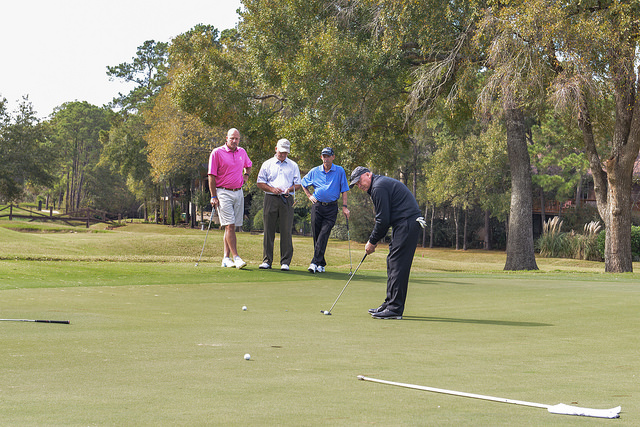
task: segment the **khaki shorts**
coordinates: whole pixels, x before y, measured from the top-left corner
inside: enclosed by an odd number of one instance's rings
[[[232,224],[234,224],[238,227],[243,225],[244,215],[244,199],[243,190],[233,191],[227,190],[223,188],[217,188],[217,196],[219,201],[218,214],[221,226]]]

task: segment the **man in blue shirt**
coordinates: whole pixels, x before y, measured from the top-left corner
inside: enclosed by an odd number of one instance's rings
[[[342,194],[342,211],[348,220],[350,213],[347,206],[347,193],[349,186],[344,169],[340,166],[332,164],[336,156],[331,147],[325,147],[320,154],[323,164],[313,168],[302,180],[302,188],[312,204],[311,213],[312,231],[314,246],[314,256],[308,269],[310,273],[324,272],[326,264],[325,255],[326,248],[330,233],[336,221],[340,196]],[[314,193],[310,192],[309,187],[314,187]]]

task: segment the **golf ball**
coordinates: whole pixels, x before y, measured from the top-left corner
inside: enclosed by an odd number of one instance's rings
[[[245,307],[244,305],[242,308],[243,311],[246,311],[247,309],[246,305]]]
[[[327,315],[329,314],[329,311],[324,311],[324,314]]]
[[[250,360],[251,357],[250,354],[249,355],[248,353],[244,355],[244,359],[246,360]]]

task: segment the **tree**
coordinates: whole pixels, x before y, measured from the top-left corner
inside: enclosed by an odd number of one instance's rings
[[[442,121],[435,119],[431,121],[437,146],[428,162],[425,182],[429,201],[437,205],[450,204],[454,209],[456,220],[456,249],[458,249],[458,208],[466,212],[475,207],[494,211],[497,216],[499,207],[491,202],[497,190],[504,194],[507,190],[503,182],[507,164],[504,132],[499,132],[501,137],[495,138],[493,134],[496,130],[492,127],[473,129],[469,126],[464,131],[457,134],[450,131]],[[466,249],[466,238],[463,245]]]
[[[86,179],[100,159],[101,148],[100,139],[100,132],[109,130],[109,113],[106,109],[91,105],[87,102],[76,102],[64,103],[56,108],[49,122],[52,131],[51,138],[56,149],[60,154],[62,162],[59,178],[66,185],[64,201],[66,210],[74,210],[80,208],[86,195]]]
[[[545,216],[545,193],[552,195],[559,203],[568,200],[575,200],[575,208],[580,207],[583,183],[587,176],[588,162],[581,145],[581,132],[574,126],[570,126],[568,118],[547,113],[541,118],[540,122],[532,127],[529,146],[529,151],[534,169],[533,182],[540,190],[541,220],[540,229],[544,228]]]
[[[530,166],[525,135],[525,112],[527,97],[520,90],[519,82],[511,81],[508,67],[502,67],[502,73],[496,69],[505,63],[498,60],[506,57],[507,52],[502,45],[489,42],[506,41],[506,37],[499,38],[484,31],[481,25],[485,9],[491,11],[483,1],[463,1],[453,4],[434,1],[423,3],[388,2],[381,0],[371,0],[372,4],[378,6],[378,21],[384,30],[385,46],[399,46],[413,59],[414,69],[409,101],[406,106],[408,116],[432,111],[438,99],[445,98],[448,105],[454,106],[462,101],[470,104],[469,95],[473,96],[477,92],[468,88],[475,88],[481,82],[485,95],[486,105],[497,105],[498,109],[490,110],[494,118],[500,117],[504,120],[512,181],[512,194],[505,270],[536,269],[531,220],[531,187]],[[512,60],[511,65],[527,55],[521,55]],[[495,49],[492,59],[489,47]]]
[[[608,0],[575,1],[555,5],[548,9],[547,17],[554,25],[538,40],[538,46],[550,43],[549,54],[553,58],[556,75],[551,85],[550,98],[560,107],[572,112],[582,133],[584,147],[594,181],[598,212],[606,227],[605,252],[605,272],[629,272],[633,270],[631,246],[631,190],[633,170],[640,148],[640,103],[637,98],[640,81],[636,67],[639,59],[640,23],[637,18],[640,13],[640,3]],[[614,100],[612,135],[606,146],[598,142],[598,127],[608,122],[607,118],[598,115],[598,104],[603,98],[603,93],[612,93]]]
[[[53,183],[52,169],[55,162],[55,153],[51,148],[47,140],[45,128],[36,117],[31,104],[26,96],[19,105],[14,116],[6,110],[6,98],[0,98],[0,198],[9,202],[19,200],[22,195],[27,184],[48,186]]]
[[[153,204],[159,191],[151,176],[151,166],[148,160],[148,145],[145,136],[150,131],[143,115],[154,107],[156,99],[160,92],[168,83],[168,43],[157,42],[153,40],[147,40],[138,48],[135,57],[130,62],[107,68],[107,73],[111,79],[117,79],[136,84],[128,94],[120,94],[111,105],[121,108],[112,119],[111,128],[108,134],[103,134],[101,141],[103,146],[100,162],[101,167],[105,166],[121,175],[126,180],[127,186],[145,205],[144,218],[148,218],[148,207]]]
[[[152,167],[152,175],[155,182],[168,186],[170,200],[173,213],[173,196],[175,183],[181,181],[187,183],[191,201],[195,194],[194,181],[205,173],[209,155],[219,139],[216,135],[225,135],[224,131],[213,129],[206,125],[197,117],[179,110],[172,103],[168,89],[162,91],[156,100],[154,108],[145,115],[146,121],[150,131],[145,137],[148,142],[149,153],[148,160]],[[192,226],[195,226],[195,212],[190,212]],[[171,224],[176,223],[173,217]],[[216,145],[221,145],[221,141]]]
[[[640,106],[636,99],[639,82],[636,68],[639,54],[640,25],[637,19],[640,9],[640,3],[611,0],[578,0],[563,2],[550,2],[542,0],[528,0],[523,2],[501,2],[488,11],[488,17],[498,30],[492,46],[504,46],[499,64],[521,64],[510,68],[513,72],[502,80],[515,88],[519,99],[542,102],[548,101],[558,109],[571,113],[581,130],[584,148],[594,180],[598,211],[606,226],[605,259],[605,271],[620,272],[632,271],[632,261],[630,233],[631,221],[631,188],[633,167],[640,149]],[[613,93],[615,119],[611,130],[612,136],[606,147],[598,141],[599,136],[607,134],[606,128],[611,110],[600,116],[599,109],[607,98],[604,93]],[[546,95],[532,97],[532,93]]]
[[[167,71],[168,43],[147,40],[137,48],[136,56],[129,63],[122,63],[116,66],[107,66],[107,74],[111,80],[118,79],[137,85],[127,94],[121,94],[113,100],[112,105],[120,108],[125,112],[135,112],[153,100],[167,83]]]
[[[152,166],[154,179],[158,182],[183,175],[190,176],[196,176],[208,160],[209,156],[217,141],[222,145],[221,135],[225,135],[224,131],[215,130],[204,124],[199,118],[178,110],[172,103],[168,90],[164,90],[156,101],[156,105],[146,116],[146,121],[149,127],[149,132],[146,136],[149,146],[149,161]]]
[[[211,126],[240,128],[254,150],[270,156],[277,137],[286,137],[294,142],[295,156],[303,168],[315,165],[320,148],[330,144],[341,156],[342,163],[348,168],[365,160],[390,170],[394,165],[395,154],[407,146],[408,139],[401,112],[407,69],[396,65],[403,60],[376,47],[378,41],[363,24],[366,9],[360,9],[348,17],[343,16],[337,3],[315,0],[308,2],[288,1],[272,2],[246,1],[239,32],[224,32],[218,40],[215,29],[207,28],[177,37],[171,47],[172,95],[182,110],[196,115]]]

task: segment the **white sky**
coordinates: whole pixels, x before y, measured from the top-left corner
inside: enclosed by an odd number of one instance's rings
[[[78,100],[101,106],[111,101],[119,92],[128,93],[130,87],[108,79],[106,67],[132,61],[138,47],[148,40],[168,42],[174,37],[187,31],[199,23],[212,25],[220,30],[234,28],[240,18],[235,11],[242,6],[239,0],[0,0],[0,96],[7,99],[11,111],[15,110],[23,96],[28,95],[39,117],[44,118],[53,113],[53,108],[67,102]]]

